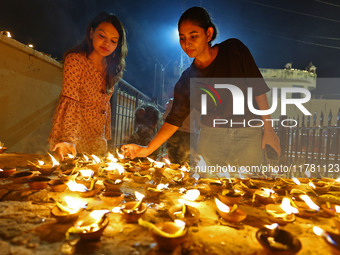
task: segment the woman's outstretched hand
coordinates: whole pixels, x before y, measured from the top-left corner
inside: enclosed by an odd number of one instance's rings
[[[121,149],[125,157],[132,159],[133,159],[137,157],[145,157],[149,155],[147,148],[145,147],[134,144],[126,144],[121,147]]]
[[[62,143],[58,143],[54,146],[53,151],[56,151],[57,155],[59,156],[61,161],[65,160],[64,159],[64,156],[70,153],[74,156],[76,156],[77,153],[75,145],[72,143],[64,142],[60,142]]]

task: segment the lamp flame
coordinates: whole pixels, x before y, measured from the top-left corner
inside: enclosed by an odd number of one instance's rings
[[[137,191],[135,191],[135,195],[138,201],[144,200],[142,199],[146,196],[142,194]]]
[[[87,203],[79,199],[74,198],[66,195],[64,199],[66,203],[68,208],[70,208],[70,209],[69,213],[72,214],[77,212],[82,208],[86,208],[87,204]]]
[[[171,164],[170,160],[166,158],[163,158],[166,164],[170,166]]]
[[[111,162],[112,163],[108,163],[108,167],[105,169],[108,171],[118,170],[119,174],[123,174],[125,171],[124,167],[121,165],[117,163]]]
[[[293,207],[290,204],[290,200],[288,199],[290,198],[284,197],[280,206],[287,214],[293,214],[291,213],[297,214],[299,212],[297,208]]]
[[[329,234],[322,229],[316,226],[313,227],[313,232],[317,235],[323,237],[325,237],[327,240],[328,241],[333,244],[336,245],[338,244],[333,240]]]
[[[118,149],[116,149],[116,152],[118,156],[120,159],[124,159],[124,155],[119,153]]]
[[[67,154],[68,158],[72,159],[76,157],[71,154]]]
[[[89,159],[84,153],[83,156],[85,160],[86,163],[87,161],[88,163]]]
[[[101,160],[100,159],[100,158],[95,155],[91,154],[93,155],[91,155],[93,159],[93,163],[95,164],[99,164]]]
[[[270,225],[265,225],[266,228],[272,230],[276,229],[277,227],[278,229],[279,224],[278,223],[274,223]]]
[[[183,194],[183,198],[187,200],[194,201],[199,197],[200,193],[200,191],[196,189],[191,189],[193,190],[188,190],[184,196]]]
[[[41,166],[45,164],[44,161],[38,160],[38,164]]]
[[[309,185],[310,187],[315,189],[317,187],[311,182],[309,182]]]
[[[95,172],[89,169],[82,169],[84,170],[79,170],[79,171],[83,177],[89,178],[87,179],[89,180],[93,175],[94,173]]]
[[[156,188],[156,189],[160,190],[167,189],[169,184],[158,184]]]
[[[174,221],[178,227],[179,226],[181,228],[185,228],[186,223],[183,221],[176,219]]]
[[[300,185],[301,184],[299,180],[298,179],[294,177],[294,178],[291,179],[293,180],[295,184]]]
[[[336,205],[335,204],[335,209],[337,213],[340,213],[340,206]]]
[[[53,165],[52,163],[52,167],[60,165],[58,161],[49,153],[48,153],[51,158]]]
[[[308,195],[300,195],[300,197],[311,209],[319,211],[318,210],[321,208],[313,202]]]
[[[217,198],[215,198],[215,202],[219,210],[223,212],[228,213],[230,212],[230,207],[229,207],[222,202]]]
[[[108,155],[107,159],[114,163],[118,162],[118,158],[117,160],[113,155],[114,154],[108,153]]]
[[[66,184],[71,191],[75,191],[84,192],[88,191],[87,187],[85,185],[76,183],[75,181],[71,180],[70,181],[66,183]]]

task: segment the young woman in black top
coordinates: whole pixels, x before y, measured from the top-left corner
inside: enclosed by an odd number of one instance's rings
[[[180,44],[183,50],[190,58],[194,58],[192,65],[186,70],[183,73],[176,85],[174,91],[174,101],[172,109],[158,133],[150,143],[146,146],[140,146],[133,144],[122,145],[122,149],[125,155],[131,158],[147,156],[159,147],[176,132],[190,112],[190,78],[259,78],[253,87],[254,107],[260,110],[264,110],[269,109],[267,99],[265,94],[269,89],[263,80],[262,76],[251,55],[247,47],[240,41],[236,39],[230,39],[218,44],[211,46],[211,42],[216,38],[217,31],[215,25],[212,23],[209,15],[205,9],[200,7],[192,7],[183,13],[178,23],[178,28],[180,40]],[[234,151],[232,156],[241,159],[249,158],[251,153],[253,158],[259,157],[259,153],[254,154],[254,150],[260,151],[267,144],[274,148],[277,153],[280,154],[280,142],[272,126],[269,115],[262,116],[263,123],[263,133],[261,128],[256,128],[246,127],[237,129],[251,130],[257,133],[257,149],[247,145],[243,148],[238,146],[240,151]],[[226,148],[232,148],[236,144],[226,144],[229,138],[224,139],[214,138],[215,142],[208,136],[212,133],[221,132],[221,136],[236,129],[234,127],[220,128],[211,128],[208,123],[212,123],[208,116],[202,116],[202,126],[201,137],[203,131],[207,130],[205,140],[198,148],[208,147],[208,154],[212,147],[223,152]],[[227,104],[223,108],[223,115],[231,118],[236,117],[232,115],[232,106],[227,94],[222,102]],[[242,117],[247,120],[253,119],[254,115],[246,108],[245,113]],[[229,158],[220,158],[226,165],[231,161],[238,164],[243,162],[238,162]],[[240,87],[242,91],[246,91],[248,84],[242,83]],[[201,152],[204,159],[210,155],[203,155],[207,152]],[[243,137],[239,137],[233,137],[234,142]],[[251,138],[254,135],[250,133],[246,135]],[[247,165],[254,163],[248,160]],[[217,147],[216,141],[220,141]],[[222,153],[219,157],[225,157]],[[238,145],[242,143],[240,139]],[[222,142],[223,147],[219,147]]]

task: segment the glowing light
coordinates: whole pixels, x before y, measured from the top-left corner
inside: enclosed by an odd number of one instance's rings
[[[200,191],[196,189],[191,189],[193,190],[188,190],[184,196],[182,197],[187,200],[194,201],[199,197],[200,193]]]
[[[336,205],[335,204],[335,209],[337,213],[340,213],[340,206]]]
[[[99,164],[101,160],[100,159],[100,158],[95,155],[91,155],[93,159],[93,163],[95,164]]]
[[[52,167],[60,165],[58,161],[49,153],[48,153],[51,158],[53,165],[52,163]]]
[[[34,45],[32,44],[28,44],[28,47],[33,48],[34,48]]]
[[[178,227],[183,228],[185,228],[186,223],[180,220],[176,219],[174,221]]]
[[[118,156],[120,159],[124,159],[124,155],[119,153],[117,148],[116,151],[116,152]]]
[[[84,153],[83,156],[85,160],[86,163],[87,161],[88,163],[89,159]]]
[[[215,198],[215,202],[219,210],[223,212],[228,213],[230,212],[230,207],[229,207],[219,200],[220,199]]]
[[[135,191],[135,195],[138,201],[144,200],[142,199],[146,196],[142,194],[137,191]]]
[[[72,159],[76,157],[71,154],[67,154],[68,158]]]
[[[309,182],[309,185],[310,187],[315,189],[317,187],[311,182]]]
[[[290,205],[290,201],[289,198],[285,197],[284,197],[280,206],[282,209],[283,210],[288,214],[292,214],[293,213],[295,214],[299,212],[297,208],[293,207]]]
[[[8,31],[6,31],[6,35],[9,39],[10,38],[12,37],[10,32]]]
[[[308,195],[300,195],[300,197],[311,209],[319,211],[318,210],[321,208],[315,204],[310,198]]]
[[[66,195],[64,199],[66,203],[68,208],[70,208],[69,214],[70,213],[72,214],[77,212],[82,208],[86,208],[87,204],[87,203],[79,199],[74,198]]]
[[[331,237],[331,236],[322,229],[316,226],[314,226],[313,229],[313,231],[316,235],[324,237],[331,243],[335,245],[337,245],[337,244]]]
[[[169,184],[158,184],[156,188],[156,189],[160,190],[165,189],[167,189]]]
[[[118,158],[117,160],[113,155],[114,154],[108,153],[108,155],[107,159],[114,163],[118,162]]]
[[[266,228],[272,230],[276,229],[277,227],[278,229],[279,224],[278,223],[274,223],[270,225],[265,225]]]
[[[153,163],[156,168],[163,168],[165,165],[165,163],[163,162],[156,161],[148,157],[146,158],[152,163]]]
[[[2,169],[0,169],[0,172],[5,171]]]
[[[88,178],[88,181],[93,175],[94,173],[95,172],[89,169],[85,169],[87,170],[83,169],[83,170],[79,170],[79,172],[80,172],[82,176]]]
[[[38,164],[41,166],[45,164],[44,161],[38,160]]]
[[[291,179],[293,180],[295,184],[300,185],[301,184],[299,180],[298,179],[294,177],[294,178]]]
[[[71,180],[65,184],[68,186],[69,190],[74,191],[84,192],[88,191],[87,187],[85,185],[76,183],[75,181]]]
[[[171,165],[171,163],[169,159],[165,158],[163,158],[165,162],[167,165]]]
[[[121,213],[121,211],[122,207],[114,207],[112,210],[113,213]]]
[[[105,169],[108,171],[118,170],[119,174],[123,174],[125,171],[124,167],[121,165],[117,163],[111,162],[112,163],[108,163],[108,167]]]

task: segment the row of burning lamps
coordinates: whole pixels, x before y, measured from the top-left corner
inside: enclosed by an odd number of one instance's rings
[[[8,37],[8,38],[12,38],[12,36],[10,32],[8,31],[1,31],[0,34],[1,34]],[[26,45],[31,48],[34,48],[34,46],[35,45],[31,44]]]
[[[267,213],[280,221],[293,222],[291,215],[298,214],[299,210],[295,207],[291,206],[291,203],[295,203],[289,198],[284,196],[281,205],[267,205],[266,209]],[[222,202],[216,197],[215,201],[219,215],[225,220],[236,223],[246,219],[246,213],[239,209],[236,203],[231,208]],[[182,236],[186,233],[185,229],[185,225],[182,221],[176,220],[175,224],[177,224],[178,230],[174,233],[170,234],[165,232],[152,223],[139,219],[138,223],[146,227],[151,228],[156,235],[160,235],[163,238],[178,238]],[[181,209],[173,214],[179,218],[184,218],[185,213],[187,206],[184,201],[194,201],[201,195],[198,189],[194,189],[192,190],[188,190],[183,197],[186,200],[180,199],[179,201],[182,205]],[[114,212],[132,213],[135,210],[139,211],[144,196],[136,191],[136,196],[139,202],[133,202],[134,204],[133,208],[126,209],[116,207],[111,210]],[[309,209],[301,208],[302,211],[313,212],[317,212],[320,208],[306,195],[300,195],[300,198],[308,205]],[[263,188],[261,192],[255,194],[269,198],[276,193],[272,190]],[[331,239],[329,234],[318,227],[314,227],[314,232],[319,235],[326,237],[326,241]],[[278,225],[276,224],[270,226],[266,226],[266,230],[269,229],[278,229]],[[73,226],[70,231],[75,233],[80,230]],[[284,230],[279,231],[270,231],[274,236]],[[335,205],[336,212],[340,214],[340,207]],[[298,185],[300,185],[299,179],[294,178],[294,182]],[[86,177],[90,178],[90,176],[82,173]],[[158,187],[156,189],[161,189],[165,187]],[[168,247],[163,245],[165,250]],[[259,236],[259,240],[262,245],[261,240]],[[308,184],[312,187],[312,183]],[[158,246],[162,246],[160,242]]]
[[[132,223],[137,221],[142,225],[151,228],[156,235],[160,235],[164,238],[177,238],[186,234],[184,222],[176,220],[178,229],[175,233],[170,234],[165,232],[149,222],[139,219],[146,210],[146,205],[142,206],[142,201],[145,196],[136,191],[136,197],[139,202],[130,202],[130,207],[113,208],[112,211],[121,213],[132,216]],[[79,220],[67,233],[67,237],[71,233],[75,233],[83,235],[85,239],[87,235],[92,236],[97,234],[107,226],[108,222],[107,215],[110,212],[107,210],[95,210],[83,219]],[[280,222],[293,222],[293,214],[299,214],[299,209],[290,205],[295,203],[289,198],[284,196],[281,205],[271,204],[266,206],[267,213],[272,216]],[[245,219],[247,215],[234,203],[231,208],[217,198],[215,198],[218,213],[225,220],[236,223]],[[57,219],[62,217],[69,218],[79,213],[81,209],[86,207],[85,203],[80,200],[70,197],[65,197],[66,207],[58,203],[57,206],[62,213],[54,213]],[[179,211],[174,212],[175,218],[185,218],[187,205],[184,201],[195,201],[200,195],[199,189],[188,190],[179,203],[182,204]],[[312,212],[317,212],[320,208],[306,195],[300,195],[300,198],[308,205],[309,209],[301,208],[305,212],[310,215],[316,215]],[[123,167],[117,163],[119,161],[110,154],[108,157],[109,161],[107,170],[112,170],[125,171]],[[74,180],[70,180],[67,184],[70,190],[83,192],[87,191],[86,186],[75,182]],[[255,194],[269,199],[275,193],[272,189],[263,189],[259,192],[256,192]],[[330,235],[326,232],[315,226],[313,231],[320,236],[327,237],[326,240],[330,240]],[[94,172],[91,170],[80,170],[81,175],[88,180],[92,177]],[[94,164],[100,164],[100,159],[92,154]],[[156,189],[161,190],[168,186],[160,183]],[[159,167],[164,166],[164,162],[157,162],[153,161],[154,164],[158,164]],[[297,185],[301,185],[297,178],[292,178]],[[335,205],[336,212],[340,213],[340,207]],[[53,164],[60,164],[51,156]],[[89,159],[84,154],[86,161],[89,161]],[[118,154],[121,159],[125,156]],[[44,165],[44,162],[39,162],[39,164]],[[313,187],[311,182],[309,185]],[[273,228],[273,224],[269,228]]]

